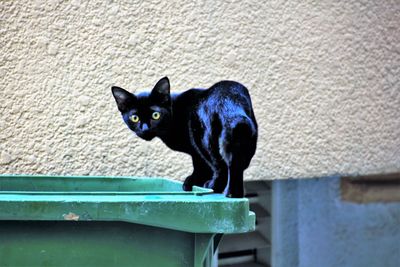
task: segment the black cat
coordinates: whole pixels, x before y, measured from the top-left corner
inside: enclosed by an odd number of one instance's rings
[[[119,87],[112,87],[112,91],[119,110],[122,114],[123,119],[130,129],[140,137],[148,141],[158,136],[168,147],[174,150],[190,154],[192,157],[194,169],[192,175],[186,178],[183,187],[184,191],[191,191],[193,185],[211,188],[217,193],[223,193],[229,197],[240,198],[244,196],[243,187],[243,172],[248,166],[256,150],[257,134],[257,125],[248,91],[242,84],[232,81],[222,81],[207,89],[191,89],[179,94],[170,94],[170,84],[168,78],[165,77],[159,80],[151,92],[145,92],[134,95]]]

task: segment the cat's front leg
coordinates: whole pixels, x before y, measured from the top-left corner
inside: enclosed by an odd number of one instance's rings
[[[193,173],[185,179],[184,183],[183,184],[183,190],[186,191],[191,191],[193,187],[194,186],[198,186],[202,187],[205,183],[206,181],[211,179],[212,177],[212,171],[209,165],[201,158],[197,156],[192,156],[193,168]]]
[[[196,177],[192,174],[193,175],[188,176],[185,180],[182,187],[184,191],[192,191],[192,189],[195,184]]]

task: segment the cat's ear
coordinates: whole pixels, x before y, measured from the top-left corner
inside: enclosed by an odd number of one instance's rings
[[[155,86],[152,91],[150,97],[159,103],[162,104],[170,104],[171,99],[170,96],[170,83],[168,78],[167,77],[163,77],[165,78],[160,79]]]
[[[129,110],[135,104],[136,100],[136,96],[123,89],[119,87],[114,86],[110,89],[112,89],[112,92],[117,104],[119,111],[123,113]]]

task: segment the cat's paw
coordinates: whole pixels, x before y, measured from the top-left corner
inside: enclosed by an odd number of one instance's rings
[[[189,184],[183,183],[182,188],[184,191],[192,191],[193,185]]]
[[[229,190],[228,186],[223,192],[224,195],[229,198],[242,198],[244,197],[244,193],[243,190],[237,190],[235,191]]]
[[[182,189],[185,191],[192,191],[193,185],[194,185],[193,181],[193,177],[192,176],[188,176],[185,180],[182,186]]]

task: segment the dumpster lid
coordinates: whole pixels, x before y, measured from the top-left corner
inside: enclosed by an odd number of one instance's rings
[[[247,199],[226,198],[221,194],[214,194],[212,190],[199,187],[195,187],[189,192],[183,191],[181,182],[160,178],[118,177],[94,176],[54,176],[32,175],[0,175],[0,220],[58,220],[81,221],[122,221],[196,233],[236,233],[252,231],[255,227],[255,214],[249,211],[249,203]]]

